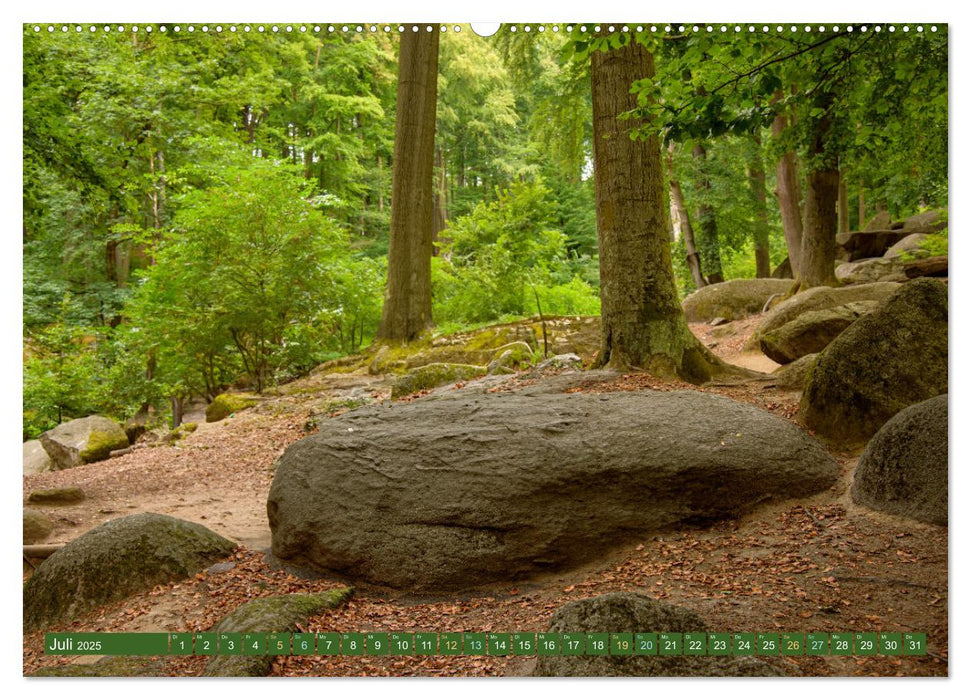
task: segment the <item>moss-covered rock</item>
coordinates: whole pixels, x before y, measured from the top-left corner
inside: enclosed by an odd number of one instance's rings
[[[252,407],[257,404],[257,399],[249,395],[241,394],[224,393],[217,396],[206,409],[206,423],[218,422],[235,413]]]
[[[152,588],[156,585],[187,578],[232,552],[236,545],[201,525],[158,514],[146,513],[120,518],[100,525],[61,548],[42,563],[23,587],[24,626],[27,631],[68,622],[75,616],[99,606]]]
[[[775,294],[784,294],[792,287],[792,281],[782,279],[760,278],[758,279],[737,279],[706,286],[688,295],[682,303],[686,318],[690,322],[706,322],[717,317],[721,317],[730,320],[735,320],[761,312],[767,300]]]
[[[40,542],[48,537],[53,530],[54,524],[52,520],[42,512],[35,509],[25,508],[23,511],[23,544],[32,544]]]
[[[802,391],[809,375],[818,357],[818,353],[813,353],[804,356],[790,363],[777,368],[773,373],[778,388],[788,391]]]
[[[164,667],[164,663],[162,659],[150,657],[130,656],[107,656],[91,664],[72,664],[55,666],[41,669],[30,675],[37,677],[155,677],[160,675]]]
[[[298,626],[304,623],[311,617],[326,609],[336,608],[344,603],[352,594],[352,588],[340,588],[314,594],[294,594],[255,599],[240,606],[216,625],[213,631],[217,633],[279,633],[300,631]],[[218,656],[210,658],[202,675],[222,677],[255,677],[266,676],[270,671],[273,656]]]
[[[81,488],[68,486],[70,487],[62,487],[37,490],[30,493],[27,500],[29,503],[37,505],[68,505],[84,501],[86,496]]]
[[[900,284],[892,282],[880,282],[872,284],[842,287],[815,287],[795,295],[779,304],[766,313],[759,325],[758,329],[751,337],[746,346],[752,349],[757,349],[762,336],[794,320],[805,313],[831,308],[853,302],[868,301],[882,302],[900,288]]]
[[[487,368],[483,366],[459,364],[435,363],[411,370],[406,374],[396,378],[392,386],[392,398],[398,398],[409,395],[422,390],[429,389],[451,383],[467,380],[487,373]]]
[[[184,423],[168,433],[163,439],[163,441],[172,444],[184,439],[188,435],[194,432],[198,429],[197,423],[193,422]]]
[[[806,355],[820,352],[841,333],[861,316],[874,310],[879,303],[873,301],[860,301],[820,310],[807,312],[778,328],[762,335],[760,339],[760,347],[763,353],[777,363],[786,364],[794,361]]]
[[[518,341],[501,347],[495,351],[492,359],[487,366],[488,374],[495,374],[504,371],[520,369],[531,365],[533,360],[533,350],[526,342]]]
[[[948,396],[944,394],[904,409],[885,424],[868,444],[856,469],[851,494],[855,502],[877,510],[915,519],[920,521],[944,526],[948,525]]]
[[[539,656],[533,675],[562,677],[655,676],[723,677],[728,676],[781,676],[786,674],[761,658],[722,656],[586,655]],[[558,609],[550,620],[549,631],[556,633],[634,633],[648,630],[660,632],[693,633],[709,631],[706,623],[692,611],[633,593],[611,593],[596,597],[572,602]]]
[[[799,420],[808,428],[820,435],[848,447],[864,443],[885,423],[903,408],[948,392],[948,300],[946,283],[930,278],[921,278],[902,285],[880,308],[854,322],[821,353],[808,379],[799,410]]]
[[[40,440],[55,469],[63,469],[106,459],[113,450],[122,449],[129,446],[128,438],[122,427],[113,421],[102,416],[94,415],[70,421],[42,434]]]

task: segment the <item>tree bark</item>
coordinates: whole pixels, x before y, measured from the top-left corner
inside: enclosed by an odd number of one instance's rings
[[[601,294],[601,346],[596,365],[623,369],[638,368],[663,376],[675,376],[697,383],[709,380],[713,367],[706,350],[689,331],[678,297],[671,260],[660,144],[655,134],[631,140],[628,133],[642,124],[637,120],[619,118],[637,107],[637,97],[630,92],[632,82],[654,76],[653,56],[630,36],[630,41],[619,49],[592,52],[591,65],[594,123],[594,171],[596,211],[600,256]]]
[[[693,150],[693,155],[699,162],[701,175],[697,188],[700,202],[697,219],[699,228],[697,241],[700,251],[703,267],[708,273],[705,278],[708,284],[712,284],[724,281],[722,266],[720,256],[720,246],[718,236],[717,223],[714,209],[708,200],[711,188],[710,180],[705,172],[706,166],[707,153],[703,144],[697,143]]]
[[[794,276],[798,276],[800,267],[803,227],[800,186],[798,177],[796,156],[794,152],[790,151],[783,154],[777,165],[777,185],[775,193],[779,206],[790,263]],[[788,126],[788,120],[783,114],[777,114],[772,126],[773,138],[779,138]]]
[[[858,224],[855,230],[863,231],[867,220],[866,216],[867,214],[864,188],[862,182],[860,184],[858,196]]]
[[[845,179],[842,175],[840,175],[838,195],[838,224],[837,233],[850,232],[849,217],[849,210],[848,191]]]
[[[386,292],[377,338],[399,342],[408,342],[418,337],[431,326],[431,267],[433,220],[433,173],[439,31],[425,32],[423,25],[418,32],[405,31],[401,36],[397,93],[397,109],[392,179],[391,224]]]
[[[805,228],[800,256],[800,267],[797,274],[801,290],[818,286],[838,286],[835,275],[837,216],[837,203],[839,196],[839,182],[838,157],[831,145],[833,94],[829,92],[820,92],[813,105],[823,110],[813,126],[809,156],[811,165],[808,172],[805,211]]]
[[[707,285],[702,272],[700,257],[697,251],[689,214],[685,203],[681,186],[674,171],[673,152],[675,144],[671,142],[666,158],[669,177],[670,196],[672,204],[672,208],[676,210],[679,221],[681,234],[684,240],[686,253],[686,261],[696,288],[699,289]]]
[[[756,209],[756,216],[753,225],[753,233],[756,268],[756,277],[761,278],[771,277],[771,270],[769,240],[769,227],[766,200],[765,173],[761,150],[761,140],[757,134],[754,138],[757,147],[750,162],[748,170],[749,180],[755,201]]]

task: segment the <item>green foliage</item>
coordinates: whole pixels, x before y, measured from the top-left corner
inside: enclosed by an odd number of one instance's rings
[[[577,275],[564,278],[563,270],[570,265],[564,233],[555,228],[555,209],[548,189],[539,181],[514,183],[507,189],[498,191],[496,200],[488,204],[481,203],[468,215],[457,219],[442,234],[441,256],[433,266],[433,317],[463,322],[481,322],[509,316],[537,313],[536,299],[538,294],[543,313],[587,313],[599,305],[594,289]]]
[[[254,160],[247,169],[229,168],[219,172],[214,186],[184,194],[173,230],[154,248],[155,265],[148,270],[130,308],[131,323],[155,340],[157,362],[175,394],[202,389],[210,395],[240,366],[260,391],[269,381],[315,365],[326,319],[322,308],[336,306],[335,285],[330,268],[344,244],[343,234],[310,203],[308,187],[298,175],[281,166]]]

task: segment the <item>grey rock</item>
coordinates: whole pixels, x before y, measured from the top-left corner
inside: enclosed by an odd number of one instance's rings
[[[879,304],[874,301],[859,301],[825,309],[805,313],[782,326],[760,337],[760,346],[763,353],[774,361],[784,365],[807,355],[820,352],[841,333],[859,318],[875,309]]]
[[[42,541],[50,535],[54,528],[54,524],[52,520],[42,512],[38,510],[29,508],[24,508],[23,513],[23,544],[34,544]]]
[[[804,356],[790,363],[777,368],[773,373],[778,388],[789,391],[802,391],[818,355],[817,353],[812,353]]]
[[[53,554],[40,565],[23,588],[23,615],[25,631],[66,623],[77,615],[102,605],[152,588],[156,585],[187,578],[232,552],[235,544],[200,525],[159,514],[145,513],[112,520],[85,533]]]
[[[537,364],[535,368],[538,372],[549,369],[578,369],[582,368],[582,359],[577,355],[573,353],[565,353],[548,358]]]
[[[563,677],[670,676],[710,677],[741,676],[785,676],[781,670],[762,659],[753,657],[712,656],[608,655],[561,655],[557,656],[539,656],[533,675]],[[710,631],[704,621],[692,611],[633,593],[612,593],[569,603],[554,612],[548,631],[556,633],[616,633],[661,632],[686,633]]]
[[[737,279],[706,286],[688,295],[682,303],[686,318],[690,322],[706,322],[710,319],[720,317],[730,320],[736,320],[760,313],[767,300],[774,294],[787,292],[791,285],[791,281],[783,279],[760,278],[758,279]]]
[[[900,282],[908,280],[905,272],[903,262],[894,257],[878,257],[858,260],[854,262],[845,262],[837,266],[835,273],[837,280],[844,284],[851,285],[867,284],[877,282]]]
[[[799,418],[804,425],[818,434],[847,446],[865,443],[885,423],[903,408],[948,391],[948,304],[946,283],[930,278],[921,278],[904,284],[876,310],[858,320],[830,344],[820,355],[807,382],[800,405]]]
[[[29,476],[39,474],[51,471],[52,467],[52,463],[49,456],[43,447],[42,443],[38,440],[31,440],[23,443],[23,476]]]
[[[932,234],[920,233],[914,233],[907,236],[900,241],[889,248],[884,255],[885,258],[897,258],[905,252],[910,252],[918,257],[924,257],[929,255],[929,252],[921,250],[921,244]]]
[[[422,390],[431,389],[447,384],[463,381],[487,374],[487,368],[483,366],[452,363],[433,363],[410,370],[393,381],[391,394],[393,398],[398,398],[412,394]]]
[[[213,633],[280,633],[300,631],[299,625],[303,624],[312,616],[326,609],[339,607],[351,596],[352,588],[339,588],[325,592],[313,594],[293,594],[260,598],[244,603],[217,624]],[[206,677],[261,677],[269,674],[274,657],[272,653],[264,655],[225,655],[209,657],[202,675]]]
[[[742,513],[767,499],[807,495],[831,486],[839,468],[819,443],[791,423],[746,404],[700,392],[553,393],[548,387],[535,386],[518,393],[460,392],[387,407],[369,406],[326,422],[319,433],[291,445],[280,459],[267,503],[274,555],[359,579],[401,588],[455,590],[562,569],[602,556],[604,542],[620,543],[681,522],[714,520]],[[582,384],[587,373],[557,376],[557,388]]]
[[[797,294],[774,307],[767,313],[760,323],[757,332],[753,334],[751,343],[757,348],[761,337],[808,312],[826,309],[858,301],[883,301],[901,287],[898,283],[887,282],[855,286],[839,287],[815,287]]]
[[[868,444],[858,464],[851,493],[854,501],[874,509],[938,525],[948,525],[948,395],[944,394],[901,410],[882,427]]]
[[[28,496],[28,503],[39,505],[68,505],[84,501],[86,497],[82,489],[71,486],[65,487],[58,487],[33,491]]]
[[[45,450],[51,458],[53,469],[64,469],[83,464],[107,459],[112,450],[121,449],[129,445],[127,435],[120,425],[103,416],[93,415],[87,417],[70,421],[42,434],[40,440]]]
[[[889,229],[892,221],[892,217],[888,211],[880,211],[866,223],[864,230],[869,231]]]

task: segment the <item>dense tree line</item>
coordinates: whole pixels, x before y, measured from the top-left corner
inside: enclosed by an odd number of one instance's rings
[[[35,434],[63,418],[98,410],[120,417],[188,395],[210,396],[236,381],[262,388],[368,344],[376,335],[413,339],[434,324],[441,328],[537,313],[599,313],[616,275],[630,275],[630,249],[605,258],[605,205],[624,185],[622,175],[606,173],[595,136],[598,70],[635,51],[637,69],[613,76],[609,94],[613,151],[631,140],[627,173],[644,171],[651,204],[644,213],[625,208],[617,221],[650,223],[650,270],[662,269],[671,287],[649,297],[673,314],[661,354],[694,348],[678,315],[677,295],[718,279],[766,274],[787,257],[803,286],[833,282],[828,235],[883,208],[898,214],[947,203],[947,33],[901,35],[835,33],[721,37],[690,32],[634,33],[591,26],[557,34],[502,31],[487,41],[467,31],[421,34],[319,32],[191,34],[184,32],[38,33],[24,27],[24,214],[25,434]],[[394,295],[396,264],[410,255],[415,258]],[[659,367],[634,353],[623,365]],[[423,71],[420,81],[398,79],[409,68]]]

